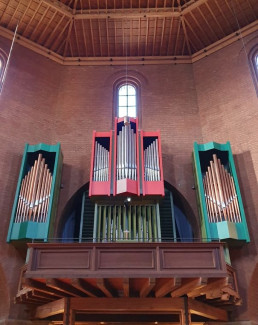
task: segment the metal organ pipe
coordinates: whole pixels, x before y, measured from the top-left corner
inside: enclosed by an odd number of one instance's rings
[[[215,154],[213,156],[213,161],[211,161],[203,178],[203,182],[207,209],[209,220],[211,222],[229,221],[234,222],[241,222],[241,218],[235,186],[233,178],[230,174],[222,164]]]
[[[158,139],[155,139],[144,151],[144,175],[145,181],[160,181],[160,171],[159,160],[158,143]]]
[[[128,178],[129,179],[136,180],[136,136],[133,129],[131,128],[131,124],[125,124],[119,132],[117,136],[117,176],[117,180]]]
[[[38,222],[46,222],[48,213],[49,201],[51,190],[52,180],[52,176],[47,164],[45,164],[45,160],[40,153],[34,163],[29,172],[25,176],[22,181],[16,213],[15,220],[16,223],[31,221]]]
[[[94,160],[93,173],[93,181],[108,181],[109,167],[109,151],[96,141],[95,142]]]

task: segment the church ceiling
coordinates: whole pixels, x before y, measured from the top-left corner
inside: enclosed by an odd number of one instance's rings
[[[258,29],[258,0],[252,0],[102,0],[0,0],[0,34],[7,37],[11,38],[18,23],[17,36],[19,41],[27,44],[27,47],[34,48],[38,51],[45,51],[47,55],[51,54],[60,59],[98,59],[105,58],[109,60],[120,58],[148,58],[163,59],[175,57],[178,59],[186,57],[190,58],[199,53],[204,53],[216,44],[227,41],[230,37],[239,38]]]

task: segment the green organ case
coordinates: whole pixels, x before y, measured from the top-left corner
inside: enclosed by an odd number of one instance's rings
[[[195,142],[193,152],[193,167],[198,208],[201,219],[201,227],[202,237],[208,241],[219,240],[227,242],[229,246],[240,246],[247,242],[250,242],[250,239],[237,176],[230,143],[220,144],[215,142],[211,142],[203,144],[199,144]],[[219,199],[223,196],[223,200]]]
[[[53,225],[55,218],[57,208],[61,179],[62,164],[63,158],[60,143],[53,145],[49,145],[41,143],[34,145],[25,144],[24,152],[18,182],[15,196],[7,238],[7,242],[11,242],[16,243],[37,240],[41,240],[46,241],[48,238],[53,236]]]

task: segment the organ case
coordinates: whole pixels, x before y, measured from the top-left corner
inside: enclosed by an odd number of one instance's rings
[[[164,196],[164,185],[162,164],[160,134],[159,132],[145,132],[138,130],[138,118],[124,117],[115,119],[115,128],[114,132],[93,132],[93,139],[91,163],[90,182],[90,187],[89,196],[120,195],[132,195],[137,196],[144,195],[149,195]],[[100,141],[101,137],[106,138],[107,141],[104,149],[100,149],[101,154],[105,156],[108,161],[108,166],[104,163],[99,165],[96,147]],[[107,172],[108,167],[108,179],[103,180],[102,178]],[[96,180],[95,173],[96,169],[99,171]]]
[[[198,207],[201,216],[202,230],[202,236],[209,241],[218,239],[226,241],[231,245],[240,245],[245,242],[249,242],[250,240],[242,200],[232,153],[230,143],[222,144],[211,142],[204,144],[198,144],[194,142],[193,161]]]
[[[99,132],[93,131],[92,151],[91,160],[91,168],[90,179],[89,196],[107,195],[110,196],[111,182],[111,169],[112,135],[112,131],[108,132]]]
[[[19,177],[11,217],[9,229],[7,238],[7,242],[19,240],[45,240],[52,235],[54,218],[55,218],[61,179],[62,159],[63,161],[60,144],[54,145],[49,145],[41,143],[36,145],[32,145],[26,144],[25,147]]]
[[[162,164],[161,145],[160,136],[160,132],[149,132],[141,131],[141,146],[143,154],[142,155],[142,187],[143,195],[160,195],[164,196],[164,184]]]

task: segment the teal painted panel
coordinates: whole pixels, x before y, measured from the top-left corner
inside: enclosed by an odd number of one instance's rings
[[[231,147],[229,142],[222,144],[211,142],[203,144],[197,144],[195,141],[193,152],[193,162],[196,186],[196,191],[198,204],[202,226],[205,230],[202,229],[202,233],[207,235],[208,240],[225,240],[229,239],[238,240],[242,242],[250,242],[250,240],[244,209],[238,181]],[[234,226],[227,222],[209,222],[205,198],[203,182],[203,177],[204,173],[207,168],[213,153],[216,153],[223,163],[226,168],[233,178],[237,196],[241,218],[240,222],[233,223]]]
[[[7,238],[7,242],[22,240],[46,240],[49,235],[53,233],[53,226],[55,218],[57,206],[60,187],[62,166],[63,157],[62,156],[60,143],[55,145],[51,145],[40,143],[41,144],[31,145],[26,144],[25,146],[18,182],[11,217],[9,229]],[[37,158],[39,153],[41,153],[45,159],[45,164],[47,164],[52,176],[51,186],[51,190],[48,205],[48,212],[45,218],[45,222],[32,222],[34,221],[15,222],[16,213],[22,181],[30,169]]]

